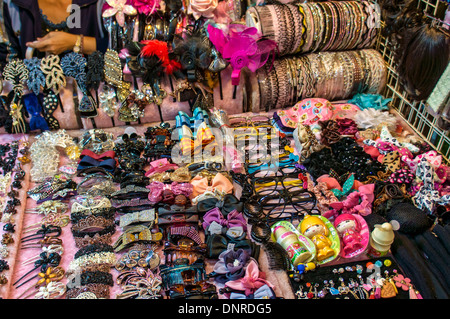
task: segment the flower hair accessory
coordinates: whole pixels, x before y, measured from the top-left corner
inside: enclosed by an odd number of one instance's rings
[[[103,18],[108,18],[114,16],[115,16],[116,20],[120,27],[124,27],[125,23],[125,15],[129,15],[132,16],[137,14],[137,10],[131,5],[127,4],[127,0],[106,0],[106,2],[110,7],[105,9],[102,14]]]
[[[213,18],[214,16],[214,12],[218,5],[219,0],[190,0],[189,3],[188,9],[188,13],[193,15],[196,20],[197,20],[202,17],[209,18]]]
[[[228,33],[224,33],[224,31],[209,24],[207,28],[210,40],[221,54],[231,65],[233,69],[232,76],[232,85],[238,85],[240,80],[240,72],[245,66],[254,72],[265,64],[271,55],[275,56],[275,51],[278,45],[274,41],[262,38],[257,29],[253,27],[249,28],[245,26],[237,24],[230,24]]]
[[[131,4],[137,11],[137,12],[148,16],[155,12],[160,6],[160,1],[158,0],[131,0]]]

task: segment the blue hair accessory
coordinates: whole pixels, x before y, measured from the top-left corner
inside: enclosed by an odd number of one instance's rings
[[[351,100],[350,100],[346,103],[358,105],[357,106],[362,110],[369,108],[373,108],[379,110],[388,110],[389,108],[388,104],[392,101],[392,98],[383,98],[381,95],[377,94],[367,94],[359,93],[355,95],[354,95]]]
[[[45,87],[46,79],[45,74],[42,72],[41,67],[41,60],[36,57],[32,57],[34,58],[24,60],[24,62],[28,70],[29,74],[29,76],[27,80],[27,85],[30,90],[34,92],[35,96],[39,94],[41,90],[41,87]]]
[[[85,113],[90,113],[96,111],[95,102],[93,98],[88,95],[88,91],[86,85],[86,70],[87,61],[85,57],[80,54],[75,52],[71,52],[63,57],[61,60],[61,66],[66,76],[72,77],[76,80],[78,88],[80,89],[83,95],[80,103],[78,107],[79,111]]]
[[[23,96],[24,104],[28,113],[30,114],[31,118],[29,122],[30,131],[38,130],[45,131],[50,129],[46,121],[42,116],[42,108],[40,104],[36,95],[31,93]]]

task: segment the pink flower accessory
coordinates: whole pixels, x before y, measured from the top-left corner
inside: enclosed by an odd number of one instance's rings
[[[214,12],[218,5],[218,0],[190,0],[188,8],[188,14],[192,14],[196,20],[197,20],[202,17],[209,18],[214,18]]]
[[[138,12],[142,14],[149,15],[155,12],[160,6],[160,1],[158,0],[131,0],[131,4]]]
[[[207,28],[210,40],[221,54],[223,58],[229,62],[233,70],[231,76],[233,85],[239,85],[240,79],[240,71],[245,67],[254,72],[265,64],[272,53],[275,58],[275,51],[277,48],[277,42],[263,38],[256,28],[252,27],[248,27],[238,24],[230,24],[227,34],[226,32],[209,24]]]
[[[402,289],[402,290],[406,291],[410,288],[409,287],[411,281],[409,278],[405,278],[403,275],[399,274],[393,278],[397,287]]]
[[[110,7],[105,9],[102,14],[103,18],[108,18],[114,16],[115,16],[116,20],[120,27],[123,27],[125,23],[125,15],[131,15],[129,16],[135,15],[137,14],[137,10],[131,5],[126,4],[128,0],[106,0],[107,5],[111,6]]]
[[[402,274],[398,274],[393,277],[396,287],[400,288],[405,291],[409,291],[409,295],[410,299],[423,299],[423,298],[417,290],[415,290],[409,278],[405,278]]]

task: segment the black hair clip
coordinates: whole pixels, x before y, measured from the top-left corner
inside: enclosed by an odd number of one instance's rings
[[[41,267],[41,272],[45,272],[46,271],[48,267],[56,267],[60,264],[61,258],[61,257],[58,253],[54,252],[51,253],[43,252],[39,255],[40,258],[36,261],[34,263],[34,268],[29,271],[17,280],[13,285],[14,286],[16,285],[27,276],[37,269]],[[28,279],[16,287],[17,289],[31,280],[37,277],[37,275]]]
[[[188,167],[189,171],[194,172],[203,171],[201,170],[215,171],[217,172],[222,171],[223,166],[222,163],[216,162],[210,162],[206,161],[208,162],[195,163],[188,165]]]
[[[42,225],[41,228],[35,234],[24,237],[21,240],[22,243],[37,239],[42,239],[51,235],[55,235],[51,237],[56,237],[60,236],[62,231],[61,227],[57,226],[49,225],[50,226]]]

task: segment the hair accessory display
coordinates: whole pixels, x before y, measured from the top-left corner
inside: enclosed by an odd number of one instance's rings
[[[284,108],[293,105],[297,102],[307,98],[319,97],[330,101],[346,99],[354,95],[358,90],[362,90],[366,93],[378,93],[384,87],[387,73],[384,61],[379,53],[372,49],[362,49],[364,50],[350,51],[311,53],[303,56],[284,57],[275,60],[271,69],[266,65],[256,72],[257,86],[260,90],[259,103],[254,109],[259,111]]]
[[[380,21],[378,5],[353,1],[331,1],[324,3],[269,4],[262,6],[255,6],[247,10],[245,18],[247,26],[255,26],[263,35],[277,42],[280,48],[280,55],[303,53],[318,51],[331,51],[369,48],[374,44],[378,31],[377,23]]]

